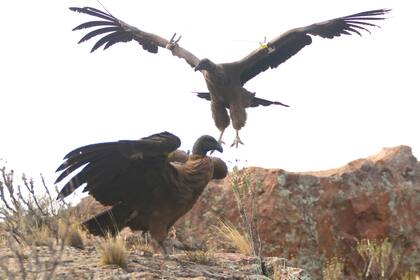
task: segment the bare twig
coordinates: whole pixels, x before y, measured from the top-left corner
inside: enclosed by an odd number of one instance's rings
[[[41,215],[43,216],[47,216],[48,214],[48,212],[44,212],[43,207],[40,206],[37,196],[35,195],[33,179],[29,179],[29,183],[25,175],[24,173],[22,176],[22,181],[23,181],[26,188],[30,193],[33,200],[36,206],[38,211],[40,211]]]
[[[2,174],[3,182],[0,182],[0,193],[1,199],[8,210],[9,210],[14,213],[18,212],[15,209],[15,208],[11,207],[7,201],[4,191],[4,186],[6,186],[9,193],[10,194],[12,195],[13,193],[13,189],[11,186],[13,183],[13,169],[11,172],[7,173],[6,174],[6,169],[7,168],[3,167],[0,169]],[[15,207],[17,205],[19,204],[15,204]]]
[[[50,208],[51,212],[52,215],[56,215],[58,214],[53,204],[54,199],[53,198],[45,181],[45,179],[41,172],[40,176],[42,184],[47,195],[47,200],[50,204]],[[58,194],[58,190],[57,188],[57,192]]]

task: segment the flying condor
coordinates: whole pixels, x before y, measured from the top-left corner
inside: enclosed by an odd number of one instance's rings
[[[95,29],[84,36],[79,42],[80,43],[99,35],[103,36],[94,44],[91,53],[103,45],[105,49],[119,42],[137,41],[145,51],[157,53],[160,47],[169,49],[173,55],[183,59],[196,71],[201,71],[206,82],[209,93],[198,93],[198,96],[210,100],[212,115],[216,126],[221,132],[218,142],[222,143],[222,135],[231,122],[233,127],[236,131],[236,137],[232,145],[243,144],[239,136],[239,131],[246,123],[246,108],[261,105],[267,106],[274,104],[288,106],[279,102],[274,102],[254,97],[255,93],[250,92],[243,87],[248,81],[269,68],[275,68],[297,53],[307,45],[312,43],[311,35],[331,39],[338,36],[356,34],[361,35],[362,31],[370,32],[368,27],[379,27],[372,22],[384,19],[383,15],[389,12],[389,9],[382,9],[366,11],[313,24],[303,27],[292,29],[284,33],[258,48],[242,59],[234,62],[217,64],[206,58],[200,59],[187,50],[178,45],[179,38],[175,39],[175,34],[169,41],[157,35],[143,31],[120,20],[109,13],[90,7],[79,8],[71,6],[70,10],[97,17],[99,20],[86,22],[74,28],[76,30],[94,27]]]
[[[153,239],[157,241],[165,254],[167,254],[164,242],[170,229],[175,222],[191,209],[210,180],[224,178],[227,174],[227,165],[219,158],[206,156],[207,152],[215,150],[222,152],[222,147],[216,139],[207,135],[202,136],[196,140],[190,155],[177,150],[181,143],[178,137],[168,132],[164,132],[135,140],[123,140],[115,142],[99,143],[85,146],[75,149],[66,155],[62,164],[58,167],[57,172],[62,172],[58,177],[55,183],[59,183],[65,178],[71,178],[60,191],[57,200],[66,197],[82,185],[86,184],[83,191],[87,192],[103,205],[112,207],[82,223],[90,233],[96,235],[115,234],[125,227],[150,233]],[[71,175],[74,171],[83,167],[75,176]]]

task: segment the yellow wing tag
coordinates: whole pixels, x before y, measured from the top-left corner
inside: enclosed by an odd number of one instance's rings
[[[262,42],[258,43],[260,44],[261,49],[267,49],[268,47],[268,45],[264,43],[260,43]]]

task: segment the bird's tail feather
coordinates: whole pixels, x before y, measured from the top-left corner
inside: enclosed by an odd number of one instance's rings
[[[105,236],[110,233],[113,236],[117,235],[126,225],[126,223],[129,219],[130,215],[132,214],[133,210],[132,210],[120,205],[116,205],[83,222],[82,226],[88,230],[91,234],[96,235]]]
[[[276,101],[272,101],[260,98],[254,97],[252,97],[251,101],[248,107],[253,107],[264,106],[264,107],[272,105],[280,105],[285,107],[289,107],[290,106],[281,102]],[[211,100],[210,93],[208,92],[192,92],[195,93],[199,97],[209,101]],[[227,108],[229,108],[228,105]]]

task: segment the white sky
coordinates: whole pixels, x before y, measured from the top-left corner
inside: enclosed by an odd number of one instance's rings
[[[240,135],[245,144],[237,149],[228,148],[234,137],[234,130],[230,126],[223,137],[228,146],[221,157],[233,164],[237,158],[241,165],[282,168],[291,171],[317,170],[341,166],[352,160],[379,152],[382,148],[402,144],[411,146],[417,158],[420,154],[419,109],[419,69],[418,12],[420,5],[418,1],[308,1],[181,1],[118,1],[102,0],[103,4],[116,16],[138,28],[170,38],[175,31],[183,35],[180,44],[201,58],[207,57],[216,62],[227,62],[242,58],[258,46],[265,36],[270,39],[292,28],[371,9],[394,8],[387,20],[380,22],[382,29],[372,28],[372,35],[343,37],[332,40],[314,38],[313,43],[276,69],[264,72],[245,85],[248,90],[257,92],[257,96],[290,104],[291,108],[276,107],[248,109],[248,122]],[[72,27],[94,18],[69,11],[68,6],[91,6],[100,8],[96,1],[21,1],[15,0],[2,3],[0,58],[0,117],[2,121],[0,140],[0,157],[7,161],[7,165],[36,177],[40,171],[53,180],[55,170],[66,153],[79,146],[98,142],[138,138],[166,130],[178,135],[183,141],[182,149],[190,149],[196,138],[203,134],[219,135],[211,117],[209,103],[196,97],[190,92],[207,90],[200,72],[195,72],[183,61],[162,50],[156,55],[144,52],[137,43],[118,44],[105,51],[89,52],[95,41],[76,45],[86,31],[71,32]]]

